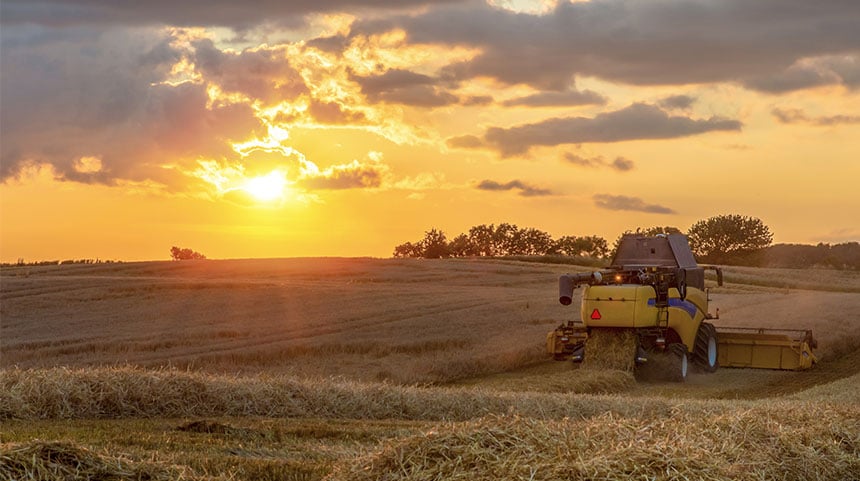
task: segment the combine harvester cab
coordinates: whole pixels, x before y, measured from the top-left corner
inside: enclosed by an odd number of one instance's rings
[[[575,288],[584,284],[580,313],[581,321],[570,321],[547,334],[547,351],[558,360],[583,361],[587,355],[589,339],[597,335],[626,335],[628,331],[635,333],[635,345],[630,348],[630,354],[636,365],[646,364],[657,356],[669,357],[667,377],[680,381],[686,378],[690,361],[705,372],[715,372],[719,366],[732,367],[800,370],[809,368],[817,361],[811,349],[816,347],[811,331],[734,328],[716,328],[709,320],[719,319],[708,312],[709,297],[705,285],[705,269],[715,270],[718,285],[722,285],[722,270],[716,266],[698,266],[685,236],[677,233],[652,237],[624,235],[609,270],[561,276],[559,280],[559,301],[564,305],[571,305]]]

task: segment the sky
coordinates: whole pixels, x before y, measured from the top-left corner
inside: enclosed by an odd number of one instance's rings
[[[612,242],[622,231],[660,225],[686,229],[699,220],[729,213],[759,218],[770,228],[776,243],[838,243],[860,240],[860,4],[854,0],[594,0],[590,1],[420,0],[205,0],[125,2],[106,0],[4,0],[0,5],[0,259],[4,262],[93,258],[117,260],[168,259],[171,246],[189,247],[211,258],[322,256],[390,256],[396,244],[418,240],[433,227],[453,237],[475,225],[506,222],[561,235],[599,235]]]

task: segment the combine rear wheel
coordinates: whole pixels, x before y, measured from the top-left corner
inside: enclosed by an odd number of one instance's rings
[[[716,371],[719,365],[718,358],[718,344],[716,336],[716,329],[712,324],[704,322],[700,325],[695,341],[693,356],[693,360],[697,366],[706,372],[711,373]]]
[[[686,346],[682,343],[673,343],[668,346],[668,354],[670,361],[668,375],[671,380],[677,382],[684,382],[686,379],[688,371],[688,354]]]

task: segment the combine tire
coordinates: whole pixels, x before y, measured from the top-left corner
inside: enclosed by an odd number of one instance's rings
[[[684,382],[686,379],[688,371],[688,354],[686,346],[682,343],[673,343],[668,346],[668,355],[670,359],[669,370],[668,374],[670,380],[677,382]]]
[[[712,324],[703,322],[700,326],[696,337],[693,355],[693,360],[697,366],[701,368],[704,372],[712,373],[717,370],[719,365],[718,358],[718,346],[716,330]]]

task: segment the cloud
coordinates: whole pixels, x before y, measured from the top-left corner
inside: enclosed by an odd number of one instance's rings
[[[187,81],[166,82],[174,76],[174,68],[185,54],[173,33],[151,29],[93,31],[85,28],[54,29],[14,27],[3,27],[3,54],[0,58],[3,80],[0,85],[3,107],[0,111],[0,182],[17,177],[27,165],[49,165],[60,180],[114,184],[121,180],[135,182],[152,181],[174,191],[185,187],[186,176],[183,172],[194,167],[198,158],[221,158],[233,155],[232,144],[265,130],[250,105],[227,101],[211,102],[205,84]],[[78,169],[82,158],[98,158],[100,168]]]
[[[487,144],[480,138],[473,135],[464,135],[462,136],[451,137],[446,140],[446,146],[453,148],[457,148],[474,149],[483,147]]]
[[[4,24],[33,24],[47,26],[113,25],[136,26],[168,25],[179,26],[222,26],[242,30],[266,23],[291,26],[301,26],[304,16],[315,13],[342,11],[360,12],[370,10],[393,9],[406,9],[431,3],[446,3],[446,0],[344,0],[294,0],[288,1],[248,0],[238,3],[232,0],[185,0],[178,2],[167,0],[150,0],[142,2],[117,2],[109,0],[5,0],[0,5],[0,18]]]
[[[300,186],[309,189],[323,189],[336,190],[362,188],[377,188],[382,186],[383,181],[388,172],[387,166],[378,162],[363,163],[356,160],[348,164],[335,165],[321,171],[314,169],[305,172],[298,182]]]
[[[335,101],[329,102],[312,99],[309,104],[308,111],[315,120],[321,123],[330,124],[350,124],[363,123],[367,119],[363,112],[350,110],[343,105]]]
[[[447,82],[440,79],[402,69],[391,69],[380,75],[362,76],[351,75],[351,79],[360,85],[362,93],[372,102],[382,102],[429,108],[440,107],[457,104],[470,105],[484,105],[491,102],[492,98],[488,96],[470,96],[462,98],[447,91],[442,85]]]
[[[613,169],[620,171],[628,171],[633,169],[634,165],[633,161],[622,157],[618,157],[612,161],[610,165]]]
[[[588,2],[558,2],[554,10],[540,15],[532,15],[496,8],[483,2],[471,2],[430,8],[416,14],[369,19],[355,23],[353,33],[361,35],[397,30],[406,31],[409,41],[419,44],[442,44],[473,47],[481,50],[474,58],[451,65],[444,72],[449,78],[459,80],[487,77],[509,84],[527,84],[542,90],[563,91],[573,77],[592,76],[615,82],[638,85],[676,85],[737,81],[765,90],[768,80],[784,74],[787,67],[803,59],[849,54],[856,58],[860,43],[856,30],[860,20],[860,8],[851,0],[828,0],[817,2],[812,9],[806,0],[729,0],[694,2],[635,2],[612,0],[593,0]],[[852,84],[847,73],[834,69],[838,77],[830,81]],[[806,88],[808,82],[783,84],[779,89]]]
[[[500,152],[502,156],[522,155],[535,146],[551,146],[574,143],[609,142],[649,139],[663,139],[683,137],[714,131],[739,131],[742,125],[739,121],[714,117],[702,121],[680,116],[671,116],[657,107],[645,104],[637,103],[617,111],[602,113],[592,118],[578,117],[555,118],[535,123],[506,128],[492,127],[487,130],[484,139],[491,146]]]
[[[604,105],[607,101],[606,97],[589,90],[584,91],[571,90],[560,92],[542,92],[527,96],[508,100],[502,103],[506,107],[516,106],[539,107],[574,106],[585,105]]]
[[[483,180],[475,187],[480,190],[493,191],[499,191],[520,190],[519,195],[528,197],[537,196],[545,196],[554,195],[552,191],[548,189],[536,187],[525,183],[519,180],[513,180],[506,183],[501,183],[490,180]]]
[[[860,53],[845,55],[826,55],[818,57],[799,59],[791,65],[783,70],[767,75],[754,77],[743,81],[744,85],[750,88],[768,93],[779,94],[796,90],[833,85],[844,85],[850,88],[857,88],[860,84]]]
[[[568,152],[564,154],[564,159],[571,164],[587,167],[607,167],[622,172],[631,171],[635,166],[634,161],[621,157],[617,157],[610,162],[601,156],[593,157],[589,158]]]
[[[679,109],[684,110],[689,109],[696,100],[697,98],[686,95],[674,95],[661,99],[658,103],[659,106],[667,109]]]
[[[460,101],[463,106],[482,106],[491,104],[494,100],[492,96],[486,95],[480,95],[476,96],[469,96],[461,98]]]
[[[773,116],[777,118],[782,123],[788,124],[801,123],[810,124],[820,126],[827,126],[843,124],[856,124],[860,123],[860,116],[856,115],[841,115],[827,116],[811,117],[801,110],[797,109],[788,109],[774,108],[771,112]]]
[[[286,46],[249,48],[239,52],[226,52],[217,48],[211,39],[199,39],[192,42],[193,49],[190,56],[190,60],[205,80],[219,86],[226,93],[239,93],[267,105],[277,104],[285,100],[292,100],[309,91],[300,73],[291,65]]]
[[[677,213],[673,209],[663,206],[655,204],[648,204],[641,199],[636,197],[630,197],[621,195],[597,194],[593,196],[594,205],[600,208],[612,210],[634,211],[661,214],[673,214]]]

